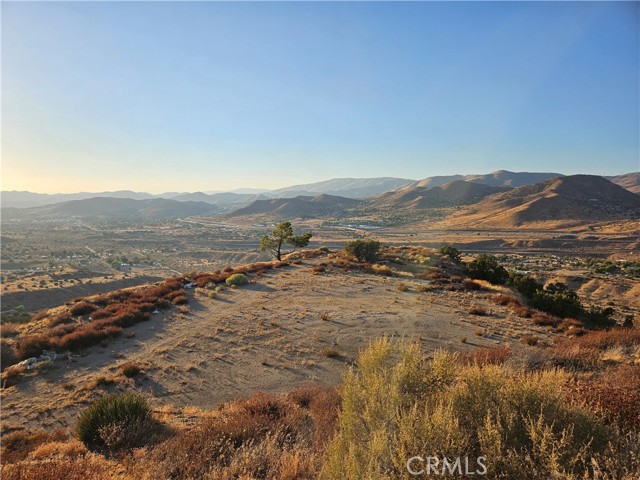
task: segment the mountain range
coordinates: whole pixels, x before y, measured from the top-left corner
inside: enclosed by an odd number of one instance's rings
[[[490,196],[454,214],[442,223],[448,228],[515,228],[519,227],[534,228],[560,228],[577,226],[592,222],[640,218],[640,196],[602,177],[590,175],[573,175],[554,178],[536,184],[524,186]]]
[[[259,193],[253,192],[181,193],[173,192],[156,196],[143,192],[123,191],[98,193],[54,194],[41,194],[14,191],[2,192],[3,218],[26,216],[37,218],[80,216],[95,216],[161,218],[220,214],[227,218],[258,215],[274,218],[298,218],[338,215],[359,205],[376,210],[414,210],[447,207],[468,207],[450,218],[451,224],[501,224],[515,226],[530,222],[555,221],[560,224],[586,220],[592,221],[633,216],[640,197],[640,172],[610,177],[583,175],[564,176],[554,173],[510,172],[502,170],[484,175],[461,175],[429,177],[419,181],[389,177],[362,179],[342,178]],[[339,195],[325,192],[344,192]]]

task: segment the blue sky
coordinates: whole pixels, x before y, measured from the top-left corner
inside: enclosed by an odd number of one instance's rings
[[[336,177],[392,176],[413,178],[459,173],[485,173],[498,170],[617,174],[640,170],[640,4],[636,2],[487,2],[227,3],[205,2],[2,2],[2,188],[54,192],[130,189],[150,192],[212,190],[252,187],[274,188]]]

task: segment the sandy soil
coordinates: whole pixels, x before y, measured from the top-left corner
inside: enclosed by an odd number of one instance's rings
[[[167,406],[211,408],[230,399],[247,396],[256,391],[277,392],[288,390],[306,382],[338,383],[361,349],[373,339],[385,335],[419,340],[427,352],[437,348],[466,349],[479,345],[518,344],[523,335],[537,335],[541,340],[549,339],[549,333],[486,299],[487,290],[475,292],[439,290],[418,293],[417,287],[430,281],[411,277],[397,278],[360,273],[336,271],[316,274],[310,268],[322,259],[313,259],[257,277],[257,283],[236,289],[227,288],[214,300],[190,290],[189,312],[180,314],[177,309],[153,317],[150,321],[127,329],[127,335],[87,351],[82,356],[56,360],[52,368],[23,378],[18,385],[2,391],[3,430],[26,428],[73,427],[77,413],[91,400],[104,392],[134,388],[149,395],[155,408],[160,409]],[[145,372],[134,379],[127,379],[120,372],[120,366],[129,360],[141,364]],[[98,377],[116,380],[112,386],[95,386]],[[470,307],[484,307],[488,316],[470,315]],[[397,289],[399,282],[409,287],[406,293]]]

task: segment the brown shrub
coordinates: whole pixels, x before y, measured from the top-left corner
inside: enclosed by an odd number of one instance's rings
[[[13,344],[3,338],[4,339],[0,339],[0,369],[3,370],[8,367],[17,363],[18,362],[18,358],[15,350]]]
[[[80,349],[89,347],[104,340],[119,335],[123,328],[116,326],[106,326],[100,325],[97,327],[94,325],[88,325],[78,329],[60,338],[58,344],[53,346],[61,350],[69,350],[74,351]]]
[[[5,338],[12,337],[18,334],[19,332],[19,325],[14,323],[3,323],[1,324],[0,325],[0,337]]]
[[[188,302],[188,297],[184,295],[180,295],[173,298],[172,301],[174,305],[182,305]]]
[[[29,480],[33,479],[42,480],[78,480],[97,479],[104,480],[120,478],[118,465],[107,460],[103,456],[94,454],[73,458],[49,458],[38,461],[23,461],[3,466],[2,475],[3,480]]]
[[[506,306],[517,306],[517,307],[521,306],[520,302],[514,297],[507,295],[500,294],[489,297],[490,300],[499,305]]]
[[[50,317],[47,321],[47,325],[50,327],[55,327],[59,325],[71,323],[74,321],[72,317],[67,313],[63,313]]]
[[[19,360],[24,360],[30,358],[39,356],[42,351],[54,348],[57,343],[56,339],[51,338],[44,334],[34,334],[32,335],[24,336],[18,339],[15,349],[16,350],[16,354]]]
[[[138,375],[142,370],[141,366],[133,362],[128,362],[124,364],[123,364],[120,369],[123,375],[128,378],[132,378]]]
[[[328,347],[322,350],[322,354],[324,357],[331,358],[336,358],[340,356],[339,352],[335,349],[330,347]]]
[[[531,346],[535,346],[539,343],[539,339],[537,337],[530,335],[525,336],[521,337],[520,342],[525,345]]]
[[[481,288],[480,284],[472,280],[467,279],[462,282],[462,288],[465,290],[473,291],[478,290]]]
[[[577,382],[573,387],[572,392],[576,394],[578,398],[572,398],[573,401],[581,402],[590,407],[598,409],[608,421],[614,423],[621,428],[627,429],[640,427],[640,369],[630,365],[624,365],[609,368],[605,371],[585,381]]]
[[[524,318],[531,318],[535,314],[535,310],[523,305],[519,305],[521,306],[514,306],[512,309],[513,313],[519,317]]]
[[[512,354],[511,350],[509,346],[502,346],[500,347],[481,347],[469,352],[463,352],[459,357],[459,361],[463,364],[468,365],[472,364],[485,365],[489,365],[503,364]]]
[[[41,430],[39,431],[18,431],[2,435],[2,456],[3,464],[16,462],[25,459],[33,450],[39,446],[49,442],[66,440],[68,436],[64,431],[60,430],[48,431]],[[4,477],[4,469],[3,471],[3,479]]]
[[[70,313],[75,316],[80,316],[89,314],[95,311],[97,308],[96,306],[90,303],[82,301],[70,307]]]
[[[561,320],[560,318],[538,311],[534,311],[533,315],[531,316],[533,323],[539,326],[547,326],[556,327],[560,324]]]
[[[217,417],[206,419],[198,426],[179,432],[173,437],[158,445],[140,462],[138,478],[211,478],[213,472],[224,473],[234,472],[233,478],[282,478],[283,459],[295,454],[310,455],[308,448],[312,443],[312,430],[308,427],[312,421],[308,412],[284,397],[279,397],[258,393],[248,400],[233,402],[222,406]],[[315,475],[297,473],[293,478],[315,478]]]
[[[609,330],[591,331],[584,335],[566,340],[563,344],[565,345],[570,344],[582,348],[594,348],[600,350],[604,350],[615,346],[632,347],[640,344],[640,328],[633,328],[615,327]]]
[[[397,286],[397,290],[402,291],[400,292],[405,292],[409,290],[409,288],[406,284],[402,283],[398,283]]]
[[[482,316],[486,316],[489,314],[488,313],[485,308],[479,307],[473,307],[469,309],[469,313],[473,315]]]

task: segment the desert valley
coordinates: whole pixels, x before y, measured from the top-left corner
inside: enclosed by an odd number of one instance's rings
[[[129,198],[149,195],[120,192],[85,198],[47,198],[23,192],[2,192],[2,401],[3,475],[7,478],[52,478],[66,471],[66,478],[338,478],[363,478],[345,471],[360,461],[336,465],[347,426],[351,376],[376,356],[415,344],[433,363],[445,354],[460,370],[501,368],[527,376],[552,371],[564,375],[558,404],[573,412],[587,407],[595,422],[619,432],[608,440],[608,449],[618,449],[638,431],[640,396],[640,173],[609,178],[587,175],[500,173],[424,179],[342,179],[256,194],[173,194],[173,198]],[[82,414],[101,399],[126,394],[137,394],[149,410],[144,425],[127,420],[122,431],[100,430],[76,441]],[[295,232],[313,235],[298,249],[284,245],[280,261],[260,249],[262,237],[275,234],[282,222],[290,222]],[[544,457],[523,465],[490,464],[491,473],[541,468],[542,475],[575,474],[588,466],[578,463],[551,468]],[[632,478],[638,471],[637,450],[626,448],[625,461],[602,467],[602,478]],[[230,440],[238,428],[252,432],[249,440],[236,439],[232,445],[204,442],[203,432]],[[366,478],[395,478],[402,468],[375,465]],[[202,460],[175,461],[171,455],[192,455],[203,448]],[[610,454],[586,444],[583,448],[607,462]],[[377,401],[373,390],[365,401]]]

